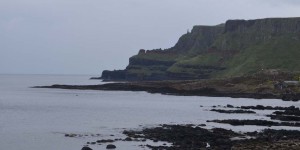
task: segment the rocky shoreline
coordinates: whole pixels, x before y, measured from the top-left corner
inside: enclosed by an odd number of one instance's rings
[[[260,132],[237,133],[230,130],[223,129],[219,128],[207,129],[202,128],[196,125],[167,125],[165,124],[158,127],[152,128],[147,128],[140,131],[124,131],[123,133],[129,137],[135,139],[137,138],[168,142],[172,144],[171,146],[158,146],[144,145],[147,147],[154,150],[172,150],[193,149],[197,149],[226,150],[256,149],[258,150],[265,149],[283,149],[281,150],[300,149],[300,131],[292,130],[294,131],[279,130],[275,130],[267,129]]]
[[[191,96],[201,96],[222,97],[243,98],[266,99],[281,99],[287,101],[300,101],[300,85],[294,86],[285,86],[282,81],[271,81],[266,78],[262,78],[257,75],[254,76],[240,77],[224,79],[214,79],[192,80],[170,81],[145,81],[133,82],[111,83],[96,85],[61,85],[57,84],[50,86],[37,86],[33,88],[55,88],[66,89],[89,90],[99,90],[122,91],[145,91],[151,93],[157,93],[174,95]]]
[[[288,120],[289,117],[300,117],[300,108],[293,106],[288,107],[274,106],[264,106],[260,105],[252,106],[241,106],[237,107],[229,104],[226,106],[210,106],[219,109],[206,110],[209,111],[214,111],[218,113],[227,113],[231,114],[236,113],[256,113],[255,111],[271,110],[271,115],[276,117],[274,118],[266,114],[264,114],[272,120],[238,120],[236,119],[207,121],[207,124],[163,124],[153,127],[145,127],[141,129],[125,129],[122,133],[126,137],[111,139],[103,139],[86,143],[87,145],[81,150],[93,150],[88,147],[90,145],[102,145],[106,146],[106,149],[115,149],[118,145],[114,142],[138,142],[137,147],[138,145],[141,149],[164,150],[183,150],[181,149],[196,150],[245,150],[243,149],[260,150],[266,149],[275,150],[279,149],[284,150],[293,150],[300,149],[300,131],[295,129],[293,130],[282,130],[268,129],[272,126],[282,126],[299,127],[299,120]],[[263,126],[266,128],[260,131],[242,132],[238,132],[228,129],[219,128],[213,127],[211,128],[207,126],[209,122],[226,123],[236,126],[245,126],[250,125]],[[275,122],[281,118],[275,118],[278,117],[288,119],[280,122]],[[156,143],[160,142],[162,144],[149,144],[152,143]]]
[[[141,130],[124,130],[123,133],[126,137],[125,139],[117,139],[99,140],[95,142],[87,142],[92,145],[99,144],[97,145],[105,144],[107,149],[114,149],[118,147],[112,143],[119,141],[130,142],[145,142],[145,144],[137,145],[142,149],[148,148],[154,150],[183,150],[181,149],[196,150],[235,150],[250,149],[259,150],[266,149],[275,150],[279,149],[284,150],[295,150],[300,148],[300,131],[296,130],[281,130],[267,129],[257,132],[258,131],[250,132],[233,132],[235,131],[220,128],[216,128],[208,129],[201,127],[204,125],[197,125],[193,124],[183,125],[179,124],[175,125],[163,124],[156,127],[149,128],[145,128]],[[156,146],[147,143],[146,141],[153,141],[154,143],[159,142],[163,143],[162,145]],[[93,150],[87,145],[82,148],[82,150]]]
[[[275,111],[270,114],[266,115],[267,118],[268,116],[271,120],[257,120],[259,119],[247,120],[230,119],[224,120],[207,120],[207,122],[213,122],[218,123],[229,124],[235,126],[253,125],[260,126],[269,126],[267,127],[276,126],[283,126],[300,127],[300,109],[294,106],[286,107],[282,107],[278,106],[274,107],[270,106],[264,106],[260,105],[254,106],[247,106],[235,107],[230,105],[224,108],[236,108],[232,110],[217,109],[213,109],[209,110],[214,112],[231,114],[234,113],[251,113],[255,114],[256,112],[253,110],[273,110]]]

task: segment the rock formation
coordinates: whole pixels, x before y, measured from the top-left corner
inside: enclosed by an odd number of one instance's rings
[[[300,18],[266,18],[268,19],[246,20],[229,20],[224,24],[213,26],[194,26],[192,31],[181,36],[175,46],[164,50],[160,49],[150,50],[141,49],[136,56],[132,56],[129,60],[129,65],[123,70],[107,71],[103,71],[101,78],[105,80],[165,80],[198,79],[222,77],[230,77],[250,74],[269,69],[276,69],[293,72],[300,71]]]

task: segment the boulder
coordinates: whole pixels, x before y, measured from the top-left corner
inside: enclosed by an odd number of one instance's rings
[[[115,149],[117,147],[115,145],[111,144],[110,144],[106,146],[106,149]]]
[[[92,150],[92,149],[88,147],[84,147],[80,150]]]

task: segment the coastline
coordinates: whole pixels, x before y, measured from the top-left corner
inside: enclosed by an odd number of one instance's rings
[[[281,99],[282,97],[283,96],[269,93],[232,93],[221,91],[216,91],[215,89],[211,88],[204,88],[196,90],[180,90],[170,87],[151,87],[141,85],[134,83],[107,83],[109,84],[99,85],[61,85],[57,84],[49,86],[36,86],[32,88],[48,88],[78,90],[94,90],[115,91],[144,91],[150,93],[157,93],[169,95],[186,96],[198,96],[219,97],[223,97],[240,98],[244,98],[265,99]]]
[[[296,129],[271,129],[270,126],[289,126],[296,127],[300,126],[292,120],[284,120],[281,125],[277,124],[275,120],[277,120],[281,118],[271,118],[272,121],[262,120],[230,120],[228,121],[241,122],[245,122],[240,124],[232,124],[232,126],[240,126],[249,125],[264,126],[264,130],[256,130],[248,132],[239,132],[229,129],[213,127],[208,129],[206,124],[162,124],[152,127],[144,127],[140,129],[125,129],[121,132],[126,137],[119,139],[103,139],[95,141],[88,141],[84,148],[87,148],[92,145],[99,144],[112,145],[116,147],[114,144],[120,142],[141,142],[138,146],[142,149],[148,148],[154,150],[162,149],[167,150],[196,149],[201,149],[230,150],[234,149],[238,150],[243,149],[255,149],[259,150],[264,149],[283,149],[281,150],[299,149],[300,145],[300,131]],[[238,107],[231,105],[217,107],[225,110],[232,109],[240,110],[240,112],[232,112],[239,115],[241,112],[249,109],[256,110],[278,110],[272,113],[282,117],[289,118],[287,115],[294,115],[298,117],[300,112],[298,108],[294,106],[286,107],[274,106],[276,107],[259,105],[255,106],[244,106]],[[207,123],[212,122],[207,119]],[[223,124],[227,122],[217,122]],[[74,135],[74,137],[81,136],[79,135]],[[221,113],[229,113],[227,112],[218,112]],[[212,106],[214,109],[216,106]]]
[[[169,95],[186,96],[197,96],[220,97],[243,98],[266,99],[281,99],[287,101],[300,101],[300,92],[298,91],[299,87],[298,86],[290,87],[289,86],[282,88],[282,86],[278,87],[282,83],[278,81],[270,81],[262,79],[249,77],[237,77],[239,78],[221,79],[192,80],[156,81],[145,81],[125,82],[109,83],[98,85],[64,85],[56,84],[48,86],[36,86],[32,88],[52,88],[65,89],[88,90],[96,90],[119,91],[143,91],[151,93],[157,93]]]

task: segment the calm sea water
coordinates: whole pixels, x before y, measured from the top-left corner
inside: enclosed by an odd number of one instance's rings
[[[157,94],[151,94],[144,92],[102,91],[82,90],[42,89],[35,89],[30,87],[39,85],[66,84],[103,84],[98,80],[89,80],[89,76],[69,76],[63,75],[59,76],[49,75],[0,75],[0,149],[21,150],[80,150],[85,143],[103,139],[111,139],[125,137],[121,134],[124,129],[140,129],[144,127],[149,127],[164,123],[173,124],[185,124],[194,123],[199,124],[204,123],[208,125],[207,128],[220,127],[231,129],[238,131],[251,131],[264,129],[261,127],[254,126],[236,127],[227,125],[212,123],[206,123],[206,120],[219,119],[241,118],[246,119],[270,119],[263,115],[271,111],[257,111],[257,114],[250,114],[246,115],[238,114],[231,115],[227,114],[223,114],[207,111],[214,105],[223,105],[231,104],[236,106],[247,105],[254,105],[289,106],[294,105],[300,107],[300,102],[286,102],[279,100],[265,100],[243,99],[221,98],[189,96],[173,96]],[[136,145],[142,144],[135,142],[116,142],[117,149],[121,149],[125,150],[130,149],[135,150],[142,149]],[[81,137],[73,138],[65,137],[65,133],[71,133],[89,135]],[[90,146],[95,149],[105,149],[105,144]],[[299,128],[275,127],[278,129],[295,129],[299,130]],[[100,134],[100,136],[94,137],[95,134]]]

